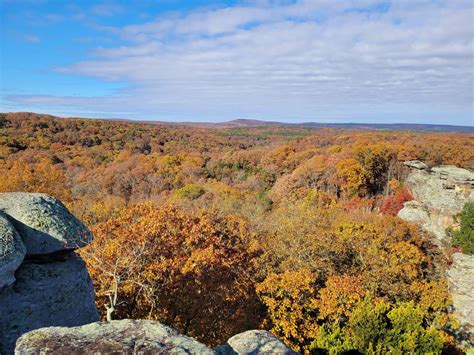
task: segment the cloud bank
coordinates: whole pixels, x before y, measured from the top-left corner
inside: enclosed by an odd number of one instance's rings
[[[302,0],[290,2],[260,1],[244,3],[237,6],[199,9],[184,13],[168,13],[145,23],[120,27],[101,27],[102,32],[116,37],[121,45],[94,48],[88,60],[53,69],[61,74],[91,77],[109,82],[126,83],[125,87],[107,96],[95,97],[86,95],[73,97],[24,95],[8,96],[7,101],[36,108],[53,108],[57,111],[71,111],[111,116],[177,120],[222,120],[244,117],[292,121],[338,121],[447,123],[473,125],[473,47],[473,10],[471,1],[413,1],[403,0],[388,2],[365,0],[359,1]],[[102,15],[111,13],[119,8],[96,7]]]

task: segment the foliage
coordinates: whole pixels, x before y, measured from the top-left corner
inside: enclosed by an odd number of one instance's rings
[[[429,165],[450,164],[470,169],[474,160],[473,134],[399,131],[376,131],[302,127],[206,127],[106,120],[65,119],[29,113],[7,113],[0,116],[0,191],[40,191],[59,197],[95,234],[94,244],[81,251],[91,271],[98,305],[104,317],[115,292],[118,296],[111,316],[157,319],[211,345],[221,343],[236,332],[260,326],[270,330],[300,351],[309,351],[311,343],[335,353],[356,349],[365,352],[401,352],[438,351],[441,337],[445,346],[453,342],[451,334],[456,323],[450,313],[447,285],[438,265],[446,262],[435,247],[424,241],[417,229],[394,217],[410,195],[402,186],[408,170],[402,165],[404,160],[421,159]],[[468,250],[472,238],[472,207],[468,207],[454,241]]]
[[[366,297],[357,304],[349,321],[346,326],[342,327],[336,322],[325,325],[320,330],[316,339],[311,347],[328,350],[332,354],[339,354],[351,350],[356,350],[363,353],[383,354],[388,353],[400,354],[409,353],[432,354],[441,353],[444,343],[442,336],[434,327],[428,327],[424,326],[425,319],[422,311],[411,302],[403,302],[393,305],[381,300],[376,300]]]
[[[200,186],[196,184],[188,184],[180,189],[176,190],[175,195],[177,198],[184,199],[189,199],[193,200],[198,198],[204,194],[205,190]]]
[[[404,202],[413,200],[413,197],[408,189],[402,188],[395,191],[395,192],[389,195],[383,197],[380,207],[381,213],[395,216],[403,207]]]
[[[114,288],[114,282],[118,283],[118,305],[115,316],[119,318],[138,318],[155,319],[170,325],[182,332],[214,345],[222,342],[235,333],[256,325],[258,318],[254,313],[257,306],[252,279],[252,247],[247,245],[249,233],[243,221],[232,217],[221,219],[210,212],[196,215],[171,207],[154,207],[150,204],[142,204],[121,212],[117,217],[94,226],[95,241],[81,252],[88,265],[94,284],[100,309],[108,302],[107,293]]]
[[[474,255],[474,202],[467,202],[458,217],[460,222],[460,229],[455,231],[451,231],[452,237],[452,244],[455,246],[459,246],[465,254]]]
[[[47,158],[42,158],[33,164],[24,159],[14,161],[9,164],[8,170],[2,174],[2,178],[0,181],[0,191],[6,192],[13,191],[38,192],[52,195],[65,202],[69,202],[71,197],[70,192],[67,186],[61,185],[66,179],[64,171],[56,164],[54,164]]]
[[[315,300],[315,290],[313,285],[315,282],[315,276],[308,269],[303,269],[293,272],[289,271],[279,275],[275,274],[269,275],[264,282],[258,285],[256,290],[266,307],[269,317],[269,324],[271,331],[297,350],[302,350],[302,347],[309,345],[310,341],[315,337],[317,328],[314,322],[316,315],[317,306]]]

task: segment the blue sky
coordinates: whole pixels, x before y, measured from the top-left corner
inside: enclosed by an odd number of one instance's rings
[[[474,125],[473,101],[474,97],[473,10],[472,0],[413,0],[379,1],[375,0],[213,1],[142,0],[132,1],[94,1],[0,0],[1,40],[0,67],[0,111],[28,111],[49,113],[62,116],[107,117],[177,121],[223,121],[238,118],[250,118],[291,122],[314,121],[324,122],[435,123]]]

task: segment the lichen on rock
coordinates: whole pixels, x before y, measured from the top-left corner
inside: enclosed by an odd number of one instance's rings
[[[13,192],[11,193],[0,193],[0,210],[7,214],[9,219],[21,236],[26,247],[28,255],[46,254],[56,252],[62,250],[71,250],[79,248],[89,244],[92,240],[92,236],[89,230],[78,220],[73,216],[61,202],[54,198],[45,194],[33,193]]]
[[[158,353],[189,354],[215,354],[212,350],[203,344],[189,337],[180,334],[173,329],[155,321],[135,320],[118,320],[110,322],[98,322],[78,327],[54,327],[39,329],[23,335],[17,342],[15,354],[73,354],[77,353],[90,354],[108,354],[112,353],[129,354],[154,354]]]
[[[26,253],[26,248],[20,236],[13,226],[9,221],[4,213],[0,212],[0,290],[4,287],[12,284],[15,280],[14,274],[15,272],[22,262]]]
[[[264,330],[250,330],[245,332],[235,335],[228,340],[226,344],[219,346],[215,350],[218,355],[254,354],[252,355],[263,354],[269,354],[292,355],[299,354],[294,351],[272,334]]]
[[[68,260],[64,262],[42,263],[44,264],[28,263],[22,264],[16,273],[17,280],[12,287],[7,287],[0,291],[0,354],[11,354],[17,338],[28,331],[39,328],[51,326],[73,326],[87,324],[98,320],[99,316],[94,301],[93,287],[84,262],[76,254],[71,254]]]

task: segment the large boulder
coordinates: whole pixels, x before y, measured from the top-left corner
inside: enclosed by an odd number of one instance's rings
[[[195,340],[186,336],[181,335],[174,330],[155,321],[135,320],[118,320],[107,323],[103,321],[73,328],[55,327],[40,329],[23,335],[16,344],[15,354],[109,354],[113,353],[120,354],[165,354],[169,353],[178,354],[215,354],[212,350]]]
[[[89,230],[69,212],[65,206],[58,200],[45,194],[33,193],[13,192],[15,193],[0,193],[0,210],[6,214],[22,238],[25,245],[28,255],[49,254],[64,250],[73,250],[89,244],[92,240],[92,236]]]
[[[215,349],[216,353],[220,355],[253,354],[251,355],[266,354],[275,354],[288,355],[299,354],[294,351],[272,334],[263,330],[250,330],[231,337],[226,344],[220,346]]]
[[[4,214],[0,211],[0,290],[4,287],[12,284],[15,280],[14,274],[15,272],[22,262],[26,253],[26,248],[22,241],[20,236]]]
[[[432,174],[437,175],[440,179],[445,180],[451,179],[455,182],[462,184],[474,184],[474,173],[466,169],[461,168],[451,165],[445,165],[443,166],[433,167],[431,170]]]
[[[17,337],[31,330],[51,326],[77,326],[97,321],[99,317],[94,301],[93,287],[84,262],[72,252],[67,261],[38,264],[34,263],[23,263],[16,273],[16,282],[11,286],[0,290],[0,354],[12,354]]]

